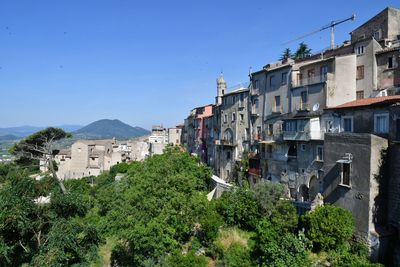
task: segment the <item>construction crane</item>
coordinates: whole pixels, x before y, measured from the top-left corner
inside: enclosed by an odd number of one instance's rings
[[[330,28],[331,29],[330,42],[330,48],[333,49],[335,44],[334,37],[335,29],[336,25],[338,25],[347,21],[352,20],[354,21],[356,17],[354,13],[351,17],[341,20],[337,21],[333,21],[329,24],[319,29],[304,35],[283,44],[288,44],[293,42],[304,38],[319,32]]]

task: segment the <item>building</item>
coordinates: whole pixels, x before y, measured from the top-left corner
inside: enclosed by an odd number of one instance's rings
[[[168,143],[172,145],[181,145],[182,143],[182,131],[184,127],[184,125],[179,125],[173,128],[168,128]]]
[[[149,154],[150,156],[158,154],[162,154],[164,149],[168,143],[168,130],[162,126],[160,125],[154,125],[153,124],[151,133],[149,137],[148,136],[149,150]]]

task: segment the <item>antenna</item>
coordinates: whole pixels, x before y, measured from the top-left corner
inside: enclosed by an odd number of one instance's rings
[[[284,43],[284,45],[287,44],[300,40],[319,32],[325,30],[329,28],[331,29],[330,40],[330,48],[333,49],[335,44],[334,39],[335,26],[350,20],[354,21],[356,17],[354,13],[352,16],[345,19],[340,20],[336,21],[331,21],[331,23],[317,30],[310,32],[306,34]]]

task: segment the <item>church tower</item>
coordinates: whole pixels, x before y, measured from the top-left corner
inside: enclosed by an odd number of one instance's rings
[[[217,94],[216,103],[217,105],[221,105],[222,103],[222,97],[225,93],[227,88],[227,84],[223,76],[223,74],[222,72],[220,76],[217,80]]]

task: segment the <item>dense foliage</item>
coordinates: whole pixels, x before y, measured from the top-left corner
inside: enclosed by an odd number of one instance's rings
[[[109,264],[113,266],[307,266],[314,264],[316,253],[321,253],[328,265],[337,266],[368,266],[367,253],[364,246],[352,240],[353,223],[351,214],[341,209],[327,205],[305,215],[301,222],[304,232],[299,229],[299,218],[293,204],[285,198],[285,191],[282,185],[270,182],[257,184],[254,188],[236,187],[225,193],[218,200],[208,201],[206,196],[210,189],[211,170],[199,162],[198,158],[191,156],[179,147],[168,147],[163,155],[157,155],[140,162],[118,164],[99,176],[65,181],[67,194],[62,194],[55,180],[48,176],[38,181],[30,177],[33,170],[25,165],[12,164],[0,165],[0,266],[101,266]]]

